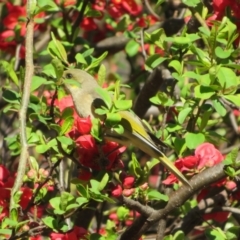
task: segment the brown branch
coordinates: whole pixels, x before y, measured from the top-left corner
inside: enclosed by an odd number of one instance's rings
[[[95,49],[98,55],[105,51],[119,51],[123,49],[130,39],[123,35],[119,36],[115,36],[107,38],[99,42],[95,45]],[[167,20],[163,22],[159,22],[152,26],[148,29],[145,32],[150,33],[160,28],[163,28],[167,36],[169,36],[177,33],[183,26],[185,24],[183,19],[176,19],[172,18]],[[141,33],[139,31],[138,35],[140,36]]]
[[[152,97],[157,93],[164,80],[162,76],[162,72],[159,66],[158,68],[154,69],[154,70],[149,76],[145,84],[137,98],[134,104],[133,111],[141,118],[143,118],[147,110],[151,105],[152,103],[148,100]]]
[[[220,163],[212,167],[207,169],[195,176],[190,180],[190,184],[192,188],[184,185],[175,192],[169,197],[169,201],[166,206],[162,209],[158,210],[148,209],[150,214],[147,218],[146,215],[141,215],[140,220],[135,222],[121,235],[120,240],[126,239],[135,240],[139,239],[146,230],[156,222],[161,220],[165,218],[171,211],[180,206],[197,192],[203,188],[225,177],[226,175],[224,171],[224,163]],[[131,205],[128,205],[128,202],[125,202],[126,206],[130,208],[133,207],[133,203],[131,201]],[[145,210],[144,214],[148,213]]]
[[[14,200],[15,193],[19,191],[22,185],[27,163],[29,156],[27,139],[26,124],[26,118],[29,101],[31,85],[32,78],[34,70],[33,59],[33,44],[34,26],[34,22],[32,14],[31,14],[33,2],[32,0],[27,0],[27,15],[28,23],[27,21],[26,40],[26,69],[23,90],[23,94],[22,98],[21,107],[19,113],[20,133],[21,151],[18,168],[17,175],[15,180],[14,185],[11,191],[10,211],[14,209],[17,206]]]

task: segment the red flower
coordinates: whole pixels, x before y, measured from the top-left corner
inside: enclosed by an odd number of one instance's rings
[[[4,186],[5,183],[10,175],[9,170],[7,168],[6,169],[4,165],[0,165],[0,186]]]
[[[129,189],[133,187],[134,186],[135,178],[133,176],[127,175],[129,176],[126,176],[121,180],[123,185],[124,190],[125,189]]]
[[[195,156],[199,158],[199,162],[198,169],[200,169],[204,167],[210,167],[215,165],[220,162],[224,160],[224,158],[220,151],[215,148],[213,144],[209,143],[204,143],[202,144],[196,148],[195,152]]]
[[[64,7],[71,6],[76,4],[76,0],[55,0],[55,1],[59,6],[59,4],[63,4]]]
[[[117,185],[112,187],[111,190],[111,194],[113,197],[118,198],[122,195],[122,188],[119,184]]]
[[[85,17],[82,22],[81,21],[80,27],[86,31],[90,31],[94,30],[98,28],[93,18],[87,17]]]
[[[174,164],[181,172],[187,172],[188,174],[189,175],[197,172],[203,168],[206,167],[211,167],[224,160],[224,156],[221,154],[219,150],[215,148],[213,144],[209,143],[203,143],[196,148],[195,152],[195,156],[186,156],[188,157],[178,159]],[[163,181],[163,183],[167,185],[172,184],[178,181],[178,179],[171,173],[168,177],[168,178]],[[224,185],[221,181],[220,185]]]
[[[21,189],[22,193],[20,201],[20,204],[23,209],[26,209],[32,197],[33,192],[32,189],[31,189],[27,187],[22,187]]]
[[[135,188],[132,188],[128,189],[123,189],[122,193],[125,197],[129,197],[134,194],[135,190]]]

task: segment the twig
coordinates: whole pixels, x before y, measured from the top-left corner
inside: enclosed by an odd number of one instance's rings
[[[23,89],[23,94],[20,111],[19,110],[20,133],[21,151],[16,179],[15,180],[14,185],[11,191],[10,211],[14,209],[17,206],[14,200],[15,193],[19,191],[22,185],[27,163],[29,156],[27,139],[26,124],[26,117],[30,94],[31,84],[33,74],[34,70],[33,59],[33,42],[34,26],[34,22],[33,17],[31,13],[32,7],[34,0],[27,0],[27,18],[28,18],[26,34],[26,68],[24,84]]]
[[[143,4],[146,8],[148,12],[152,15],[159,21],[161,20],[159,16],[159,15],[156,14],[153,10],[151,6],[148,1],[149,0],[143,0],[143,2],[142,0]]]

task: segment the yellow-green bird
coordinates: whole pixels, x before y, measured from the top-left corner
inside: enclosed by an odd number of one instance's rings
[[[189,186],[191,186],[188,181],[184,176],[166,156],[161,152],[155,139],[148,133],[141,120],[133,113],[129,111],[119,111],[121,118],[120,124],[123,126],[124,130],[123,134],[119,134],[112,129],[105,129],[104,136],[105,139],[116,142],[122,145],[128,146],[131,144],[149,155],[154,158],[156,158],[168,169],[183,183]],[[63,72],[62,81],[68,91],[72,97],[74,105],[79,116],[82,117],[89,117],[94,118],[95,115],[93,111],[93,102],[97,99],[102,99],[95,90],[99,86],[95,79],[91,75],[86,72],[82,70],[76,69],[70,69]],[[76,81],[74,82],[65,81],[70,79]]]

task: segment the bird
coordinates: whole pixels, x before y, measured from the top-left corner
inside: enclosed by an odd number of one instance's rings
[[[121,118],[120,123],[123,127],[124,130],[122,134],[120,134],[110,127],[106,128],[105,126],[103,135],[104,139],[111,141],[117,142],[121,145],[127,146],[132,145],[138,148],[150,156],[157,159],[171,172],[184,184],[191,187],[190,183],[185,177],[177,168],[166,156],[160,149],[159,144],[160,140],[147,130],[142,121],[133,111],[124,110],[118,112]],[[89,117],[92,119],[97,116],[94,111],[95,108],[94,103],[99,103],[96,105],[104,105],[104,102],[101,98],[96,89],[100,87],[95,79],[90,74],[83,70],[77,69],[66,69],[63,73],[61,81],[65,88],[67,92],[71,95],[77,114],[81,117],[85,118]]]

